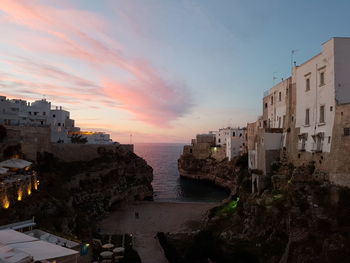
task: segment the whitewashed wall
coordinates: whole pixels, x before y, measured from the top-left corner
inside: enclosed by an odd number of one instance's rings
[[[273,128],[283,128],[283,118],[286,114],[286,110],[287,106],[286,101],[287,97],[286,97],[288,85],[288,79],[283,81],[282,81],[276,85],[271,88],[268,92],[268,94],[269,98],[267,102],[267,108],[263,110],[267,110],[267,116],[269,120],[270,118],[270,127]],[[279,93],[281,93],[281,100],[279,100]],[[273,104],[271,104],[271,97],[273,97]],[[279,118],[281,118],[281,122],[279,124]],[[262,106],[265,107],[265,105]]]
[[[334,122],[335,104],[334,71],[334,41],[332,39],[323,44],[323,51],[298,67],[294,68],[294,78],[296,82],[296,127],[300,129],[300,133],[307,133],[308,137],[306,143],[305,150],[311,153],[313,142],[312,135],[315,135],[320,132],[324,132],[323,152],[330,152],[331,144],[331,138],[329,142],[327,137],[332,136],[332,131]],[[319,123],[320,109],[320,105],[325,105],[325,123]],[[309,115],[310,124],[305,126],[305,112],[308,107],[310,110],[310,117]],[[325,71],[325,85],[320,86],[320,72]],[[310,78],[310,90],[306,92],[306,78]]]

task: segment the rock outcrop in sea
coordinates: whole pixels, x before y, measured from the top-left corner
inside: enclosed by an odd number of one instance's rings
[[[135,200],[152,199],[153,191],[151,184],[153,177],[153,169],[141,158],[132,152],[119,146],[111,147],[97,147],[93,160],[89,159],[70,162],[66,160],[64,161],[51,153],[42,153],[38,158],[36,168],[40,182],[39,189],[28,198],[16,203],[11,207],[0,211],[0,225],[28,219],[33,216],[40,227],[57,233],[62,233],[80,238],[88,238],[94,229],[97,220],[108,213],[112,206]]]
[[[178,160],[178,167],[179,173],[181,177],[186,178],[205,181],[213,183],[217,185],[230,191],[232,195],[236,194],[238,190],[240,177],[247,175],[248,169],[245,165],[247,161],[247,154],[241,157],[237,157],[230,161],[226,159],[220,160],[213,158],[200,159],[196,158],[191,154],[182,154]]]

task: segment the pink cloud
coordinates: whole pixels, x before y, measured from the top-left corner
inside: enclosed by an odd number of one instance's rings
[[[167,81],[147,62],[141,59],[127,57],[122,50],[122,45],[107,35],[111,29],[105,19],[92,12],[79,10],[71,8],[60,8],[44,5],[37,1],[25,1],[1,0],[0,10],[6,14],[7,21],[14,23],[32,31],[25,44],[12,39],[19,45],[41,53],[46,52],[56,55],[76,59],[81,63],[88,63],[93,66],[100,65],[100,70],[96,70],[99,79],[104,81],[99,85],[52,66],[28,61],[21,61],[22,65],[16,62],[18,66],[28,70],[31,74],[42,75],[57,80],[70,82],[70,87],[66,86],[60,89],[55,89],[47,83],[29,83],[28,87],[33,91],[52,95],[70,100],[70,98],[83,100],[94,99],[99,103],[106,106],[121,109],[131,113],[135,119],[155,126],[168,127],[172,121],[186,114],[191,107],[191,96],[184,85]],[[103,67],[117,67],[132,77],[127,81],[121,81],[110,75]]]

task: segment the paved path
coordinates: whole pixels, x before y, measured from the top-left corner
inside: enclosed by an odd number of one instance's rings
[[[102,233],[115,234],[131,233],[134,237],[134,248],[138,251],[143,263],[166,263],[168,262],[164,256],[163,251],[158,241],[158,239],[154,238],[157,232],[180,232],[185,230],[198,228],[198,220],[201,220],[208,210],[218,204],[212,203],[177,203],[155,202],[138,202],[112,212],[109,216],[100,223]],[[140,215],[136,218],[135,213]]]

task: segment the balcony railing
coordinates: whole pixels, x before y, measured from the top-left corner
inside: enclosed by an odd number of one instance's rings
[[[323,146],[323,142],[321,141],[316,141],[318,142],[313,142],[312,145],[312,151],[315,152],[322,152]]]
[[[298,150],[301,151],[305,151],[306,143],[304,140],[302,140],[298,142]]]

